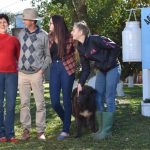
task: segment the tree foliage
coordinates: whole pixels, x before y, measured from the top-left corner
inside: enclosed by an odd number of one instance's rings
[[[140,21],[140,8],[142,7],[146,7],[150,6],[150,0],[96,0],[53,0],[49,3],[48,0],[42,0],[44,1],[37,0],[33,0],[34,4],[37,1],[38,1],[38,5],[39,13],[44,17],[43,24],[44,30],[45,28],[48,32],[48,24],[50,15],[56,14],[60,14],[64,16],[69,27],[71,29],[74,22],[81,20],[85,20],[88,24],[91,30],[92,35],[93,34],[97,34],[104,35],[112,39],[121,46],[122,44],[122,32],[125,26],[125,22],[126,22],[129,16],[129,10],[132,8],[136,8],[136,16],[138,21]],[[134,73],[138,73],[141,69],[141,63],[126,63],[122,62],[122,55],[120,55],[120,60],[122,68],[122,79]],[[133,20],[135,16],[131,16],[131,20]]]

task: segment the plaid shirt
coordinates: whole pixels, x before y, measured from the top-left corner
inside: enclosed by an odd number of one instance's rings
[[[69,35],[67,40],[66,41],[66,54],[62,59],[63,64],[69,76],[70,75],[72,74],[75,73],[75,58],[74,53],[75,51],[73,45],[73,39],[71,35]],[[49,35],[49,47],[51,48],[52,45],[54,41],[52,36],[51,35],[50,33]]]

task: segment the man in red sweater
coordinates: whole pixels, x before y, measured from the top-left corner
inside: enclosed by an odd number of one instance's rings
[[[9,19],[7,15],[5,14],[0,14],[0,142],[8,142],[6,141],[13,142],[17,142],[16,138],[15,137],[14,128],[15,108],[15,104],[17,92],[18,80],[17,66],[18,58],[19,58],[20,46],[19,42],[16,37],[12,36],[7,33],[7,31],[9,24]],[[4,115],[4,106],[6,106],[6,112]],[[4,105],[4,97],[6,100],[6,105]]]

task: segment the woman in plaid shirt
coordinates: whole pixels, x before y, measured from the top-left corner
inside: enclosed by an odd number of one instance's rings
[[[50,28],[49,39],[50,51],[52,59],[52,63],[50,66],[50,94],[52,106],[55,111],[62,121],[63,125],[62,131],[58,137],[57,136],[57,140],[62,140],[69,136],[69,132],[71,121],[71,97],[72,89],[75,77],[75,63],[74,52],[73,41],[72,37],[67,28],[63,17],[59,15],[55,15],[50,18],[50,22],[49,26]],[[60,103],[60,93],[62,89],[63,101],[63,107]]]

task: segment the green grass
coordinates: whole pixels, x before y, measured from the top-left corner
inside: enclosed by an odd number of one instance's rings
[[[117,98],[117,106],[114,125],[113,128],[113,135],[111,139],[97,142],[93,140],[91,136],[90,137],[90,132],[86,130],[83,135],[80,139],[75,139],[73,136],[75,132],[74,123],[74,118],[72,118],[71,133],[71,137],[63,141],[56,141],[56,137],[59,133],[61,129],[61,123],[59,119],[54,112],[51,107],[50,102],[48,86],[49,85],[45,84],[45,94],[47,113],[47,120],[46,133],[48,140],[45,142],[38,141],[36,137],[35,122],[35,103],[32,97],[31,103],[32,123],[32,127],[31,138],[29,141],[25,142],[20,141],[18,144],[6,143],[0,143],[0,150],[146,150],[150,149],[150,119],[146,117],[141,116],[141,107],[140,103],[142,99],[142,86],[135,86],[134,88],[130,88],[126,87],[124,88],[126,96]],[[19,109],[20,100],[17,96],[16,116],[15,129],[17,138],[21,138],[22,129],[19,120],[19,113],[20,107]]]

